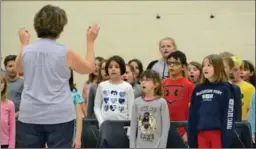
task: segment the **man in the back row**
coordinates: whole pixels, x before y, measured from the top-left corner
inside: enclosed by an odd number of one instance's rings
[[[147,67],[147,69],[151,69],[157,71],[162,79],[168,78],[168,72],[167,59],[169,54],[177,50],[177,47],[175,42],[174,39],[173,39],[169,37],[165,37],[159,41],[159,50],[162,56],[162,58],[158,60],[151,61]]]
[[[16,116],[17,118],[19,110],[21,99],[21,95],[23,90],[23,86],[24,80],[19,77],[16,70],[15,69],[15,60],[17,56],[15,55],[7,55],[4,60],[5,72],[5,76],[7,80],[7,97],[8,99],[13,101],[15,105],[15,110]]]

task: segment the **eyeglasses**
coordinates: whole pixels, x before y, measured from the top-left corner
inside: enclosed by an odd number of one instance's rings
[[[179,62],[169,62],[171,61],[167,62],[168,66],[177,66],[182,64]]]

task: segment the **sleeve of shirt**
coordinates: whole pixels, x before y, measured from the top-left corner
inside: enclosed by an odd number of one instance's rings
[[[84,102],[83,97],[82,99],[81,95],[79,91],[77,91],[73,93],[73,100],[75,104],[80,104]]]
[[[168,106],[166,101],[164,99],[164,101],[161,106],[162,126],[162,134],[161,139],[159,144],[159,148],[166,148],[167,144],[167,142],[170,126],[170,120]]]
[[[251,126],[252,137],[255,138],[255,131],[256,133],[255,126],[255,120],[256,114],[255,116],[256,111],[255,107],[256,101],[255,103],[256,97],[256,93],[254,92],[253,98],[252,98],[250,106],[249,116],[248,120]]]
[[[225,148],[229,148],[232,143],[233,135],[234,137],[235,121],[234,112],[235,106],[234,95],[229,89],[227,92],[226,90],[223,97],[224,101],[222,100],[220,104],[222,104],[224,108],[223,111],[224,115],[223,113],[222,127],[221,132],[222,130],[222,147]]]
[[[21,97],[24,87],[24,81],[22,78],[20,81],[21,85],[19,89],[19,93],[18,91],[19,95],[19,103],[16,108],[16,112],[19,112],[20,108]]]
[[[127,103],[128,101],[128,111],[127,111],[129,115],[129,120],[131,120],[132,113],[132,109],[134,102],[135,95],[134,94],[134,90],[131,85],[128,90],[127,101],[128,99]],[[127,136],[130,137],[130,127],[127,127]]]
[[[249,112],[250,108],[251,100],[253,97],[253,95],[255,91],[254,87],[252,87],[249,89],[248,90],[246,94],[248,94],[248,99],[247,97],[244,101],[244,105],[247,109]],[[245,118],[247,119],[248,117]],[[248,115],[247,113],[246,117],[247,115]]]
[[[188,129],[187,133],[188,139],[188,144],[190,148],[197,148],[198,144],[197,146],[197,131],[196,127],[197,129],[198,119],[198,112],[200,105],[201,101],[200,100],[196,98],[195,93],[195,89],[193,92],[191,101],[190,105],[188,121]]]
[[[15,148],[15,144],[16,136],[15,138],[16,134],[16,126],[15,111],[15,107],[13,102],[10,102],[10,108],[9,119],[10,125],[9,129],[10,133],[9,140],[9,148]]]
[[[101,85],[99,85],[97,89],[94,103],[94,112],[99,124],[99,126],[101,125],[104,120],[101,112],[101,107],[103,100],[102,92],[101,87]]]
[[[93,86],[91,86],[88,94],[88,101],[87,105],[88,103],[87,110],[87,117],[90,118],[92,117],[94,104],[96,91],[97,87],[97,85]]]
[[[193,84],[191,84],[191,85],[188,92],[188,105],[190,108],[191,99],[192,101],[192,96],[195,85]]]
[[[93,84],[89,84],[87,90],[87,94],[86,101],[87,103],[89,99],[87,98],[89,98],[89,94],[91,89],[93,86]]]
[[[234,91],[233,93],[235,94],[235,99],[234,97],[235,101],[235,121],[241,121],[242,117],[242,95],[241,91],[239,87],[235,85],[233,85]]]
[[[151,61],[148,65],[146,69],[147,70],[151,69],[154,65],[154,64],[158,62],[158,60],[153,60],[155,61]]]
[[[86,94],[86,97],[83,98],[85,98],[84,101],[87,102],[88,98],[87,100],[88,96],[88,92],[87,94],[88,90],[89,84],[84,84],[83,89],[82,90],[83,94]],[[84,96],[84,95],[83,95],[83,96]]]
[[[132,87],[131,86],[128,90],[128,94],[127,98],[128,102],[128,107],[129,119],[131,120],[132,111],[132,107],[134,102],[134,91]]]
[[[130,143],[130,148],[136,148],[136,143],[135,145],[136,140],[137,124],[138,123],[137,120],[138,120],[137,117],[137,109],[136,104],[133,104],[132,109],[131,119],[130,124],[131,122],[130,127],[131,125],[130,130],[130,139],[129,137]]]
[[[191,100],[194,88],[194,84],[193,83],[190,87],[189,94],[189,102],[191,102]]]

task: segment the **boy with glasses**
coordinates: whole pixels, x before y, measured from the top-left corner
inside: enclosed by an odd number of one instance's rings
[[[162,83],[163,84],[164,96],[168,104],[169,110],[170,120],[173,121],[187,121],[188,119],[189,104],[191,99],[191,97],[194,87],[193,83],[188,80],[185,76],[186,72],[187,61],[186,56],[183,52],[179,51],[176,51],[171,53],[168,57],[167,62],[168,66],[169,78],[164,79]],[[178,128],[178,131],[182,137],[185,143],[187,142],[187,135],[184,128]]]

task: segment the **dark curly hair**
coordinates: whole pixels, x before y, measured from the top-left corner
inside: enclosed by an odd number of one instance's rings
[[[38,38],[50,38],[54,39],[58,38],[68,21],[66,13],[64,10],[56,6],[50,5],[46,5],[37,12],[34,18],[34,27]]]

